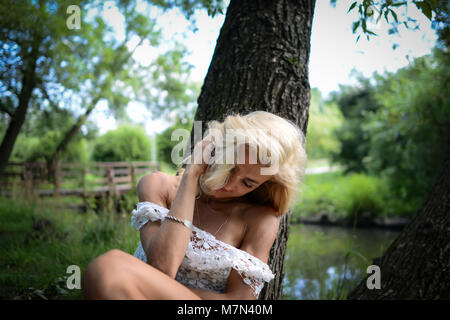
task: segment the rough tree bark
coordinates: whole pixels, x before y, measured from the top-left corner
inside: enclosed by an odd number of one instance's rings
[[[369,290],[366,285],[367,277],[348,295],[348,299],[450,299],[450,143],[448,143],[446,155],[443,165],[431,190],[421,209],[415,215],[399,236],[391,245],[381,259],[375,260],[374,264],[380,266],[381,280],[381,288]]]
[[[39,55],[39,47],[42,40],[40,37],[36,36],[32,44],[29,56],[27,58],[24,62],[23,74],[21,84],[21,89],[18,97],[18,104],[11,116],[7,130],[0,146],[0,176],[3,172],[8,163],[8,161],[13,150],[14,145],[22,127],[25,121],[33,90],[36,88],[37,82],[36,74],[37,62]]]
[[[310,48],[310,39],[315,0],[288,1],[284,0],[261,0],[243,1],[231,0],[217,43],[213,57],[198,100],[198,107],[194,121],[202,121],[202,133],[204,132],[206,123],[211,120],[221,121],[229,114],[245,114],[257,110],[268,111],[293,121],[301,128],[306,135],[310,97],[310,89],[308,77],[308,68]],[[259,299],[281,299],[284,270],[283,270],[286,245],[289,233],[289,224],[290,212],[282,218],[278,235],[270,253],[269,264],[276,277],[263,289]],[[191,149],[194,145],[193,134],[191,134]]]

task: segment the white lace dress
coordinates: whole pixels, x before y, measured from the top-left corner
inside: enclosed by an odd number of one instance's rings
[[[179,268],[175,279],[186,286],[196,288],[222,293],[225,291],[228,278],[232,268],[236,270],[241,276],[244,282],[252,288],[255,296],[257,297],[264,285],[264,282],[269,282],[275,277],[268,265],[245,251],[239,249],[217,239],[210,233],[200,229],[194,226],[191,235],[190,241],[186,250],[185,256]],[[136,210],[132,210],[131,225],[139,231],[148,221],[164,220],[170,210],[151,202],[138,202]],[[145,262],[147,258],[140,241],[134,256]]]

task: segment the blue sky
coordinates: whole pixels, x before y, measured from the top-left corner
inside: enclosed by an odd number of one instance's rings
[[[400,34],[388,35],[387,31],[388,27],[383,17],[377,25],[369,23],[368,28],[380,35],[371,37],[369,42],[363,35],[356,44],[356,35],[351,32],[352,22],[356,20],[356,10],[346,13],[350,5],[353,1],[339,0],[335,8],[330,5],[328,0],[317,0],[315,10],[312,28],[309,73],[310,86],[319,88],[325,98],[332,90],[338,90],[340,84],[352,84],[356,82],[351,72],[354,68],[368,77],[375,72],[394,71],[407,65],[413,58],[422,56],[431,52],[431,48],[435,45],[437,37],[435,31],[431,29],[431,22],[411,4],[397,15],[406,14],[420,23],[420,30],[414,31],[400,28]],[[178,9],[170,10],[163,14],[161,10],[147,8],[143,3],[141,10],[146,10],[148,15],[157,18],[165,39],[164,44],[158,48],[153,48],[147,43],[135,53],[134,58],[144,63],[156,57],[159,52],[163,52],[172,46],[174,38],[185,44],[191,53],[185,59],[194,66],[190,76],[193,80],[202,81],[206,75],[225,16],[220,14],[213,18],[209,17],[205,10],[199,10],[194,15],[198,29],[195,33],[189,30],[189,23]],[[142,106],[132,103],[127,110],[130,116],[140,114],[144,120],[147,134],[162,132],[168,124],[161,120],[151,120],[149,112]],[[108,118],[105,105],[100,105],[92,115],[101,126],[100,134],[116,127],[116,123],[112,116]],[[117,29],[117,35],[120,39],[121,16],[114,7],[103,14]],[[396,50],[391,49],[394,43],[399,45]]]

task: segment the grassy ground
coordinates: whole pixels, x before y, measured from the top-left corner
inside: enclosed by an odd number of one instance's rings
[[[86,214],[75,213],[68,210],[53,208],[47,204],[45,206],[36,202],[25,203],[18,200],[0,199],[0,257],[2,257],[0,264],[0,299],[82,299],[81,290],[68,290],[66,284],[68,277],[67,268],[72,265],[80,266],[81,273],[91,260],[112,248],[117,248],[132,254],[136,248],[139,240],[139,233],[130,226],[130,217],[114,214],[98,215],[94,213]]]

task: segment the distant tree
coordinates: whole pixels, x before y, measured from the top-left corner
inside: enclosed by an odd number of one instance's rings
[[[309,127],[306,139],[307,139],[307,146],[306,150],[308,155],[308,160],[315,159],[330,158],[332,154],[338,152],[340,146],[340,142],[336,137],[334,130],[342,124],[343,118],[342,114],[336,104],[336,103],[323,101],[320,91],[316,88],[312,88],[309,115]]]
[[[99,137],[96,140],[93,152],[93,161],[150,161],[150,155],[151,146],[150,141],[146,134],[144,129],[141,127],[122,125],[118,129],[110,131]]]
[[[178,140],[172,140],[172,133],[177,129],[191,130],[193,123],[192,118],[181,118],[177,116],[174,124],[169,127],[161,133],[157,135],[156,139],[157,143],[157,157],[160,162],[164,162],[170,165],[174,169],[176,168],[176,164],[172,160],[171,156],[173,148],[181,142]],[[179,149],[184,150],[186,146],[184,145]]]
[[[72,125],[76,118],[71,110],[67,109],[54,109],[40,108],[31,102],[29,113],[24,123],[21,131],[14,146],[10,161],[41,161],[45,162],[52,156],[64,132]],[[87,162],[89,158],[88,144],[97,134],[98,129],[96,124],[89,121],[84,126],[84,130],[77,133],[69,147],[61,154],[60,160],[66,162]]]
[[[61,1],[57,3],[53,1],[46,2],[16,1],[6,0],[1,2],[0,9],[0,109],[3,113],[8,115],[8,123],[0,147],[0,175],[6,165],[11,154],[16,140],[25,121],[31,101],[37,98],[34,91],[42,85],[46,76],[50,74],[54,45],[70,34],[70,30],[65,26],[66,10],[70,4],[81,6],[84,1]]]
[[[449,63],[450,33],[450,1],[437,1],[442,9],[437,14],[439,41],[438,46],[442,51],[442,65],[433,70],[434,76],[418,77],[423,81],[413,88],[418,92],[409,90],[402,94],[412,94],[418,104],[412,103],[412,109],[418,108],[423,101],[428,101],[422,112],[415,116],[410,110],[406,110],[401,116],[407,116],[420,121],[415,123],[417,128],[421,128],[425,124],[430,121],[443,133],[441,146],[443,158],[431,187],[421,207],[416,213],[397,239],[390,246],[381,258],[374,259],[373,264],[378,265],[381,273],[380,289],[376,290],[368,288],[367,284],[370,274],[348,295],[348,299],[441,299],[446,300],[450,299],[450,275],[448,271],[450,264],[450,202],[449,198],[450,182],[450,141],[448,117],[449,110],[448,105]],[[421,86],[427,87],[427,81],[434,83],[443,80],[444,86],[437,85],[444,91],[435,92],[431,100],[427,100],[430,92],[422,91]],[[438,70],[442,69],[443,73]]]
[[[48,159],[50,172],[59,157],[79,131],[81,127],[100,101],[106,101],[109,109],[116,117],[124,117],[125,109],[130,99],[142,102],[153,111],[155,116],[165,114],[175,109],[182,108],[188,100],[192,101],[191,95],[187,92],[186,79],[180,75],[189,72],[190,66],[182,61],[186,49],[179,45],[145,67],[141,65],[131,57],[136,49],[146,41],[153,46],[159,45],[160,33],[154,20],[136,11],[137,1],[115,1],[115,6],[124,18],[124,39],[118,38],[111,26],[99,16],[109,4],[102,1],[58,1],[50,0],[21,2],[6,0],[0,4],[0,107],[3,120],[10,118],[0,146],[0,175],[7,162],[33,102],[43,108],[77,110],[79,116],[61,135],[53,154]],[[67,9],[72,5],[81,9],[81,23],[79,29],[70,29],[67,25],[68,14]],[[98,13],[90,18],[88,13]]]
[[[376,99],[381,107],[374,113],[368,114],[366,119],[361,122],[364,136],[369,138],[366,166],[370,171],[387,176],[391,186],[393,196],[410,204],[419,209],[438,174],[439,168],[444,159],[446,139],[450,136],[450,100],[448,99],[450,78],[450,61],[448,52],[435,47],[432,54],[415,59],[411,64],[395,72],[384,75],[376,75],[377,82]]]
[[[344,168],[344,173],[355,172],[367,172],[367,168],[364,162],[368,154],[370,146],[370,136],[364,131],[361,125],[368,115],[377,111],[380,107],[378,103],[375,99],[375,88],[371,85],[370,80],[358,75],[358,80],[359,84],[357,86],[343,85],[339,85],[339,91],[331,93],[329,103],[336,103],[344,118],[342,126],[335,128],[334,133],[340,144],[340,149],[330,153],[332,162],[340,163]]]
[[[448,73],[449,59],[443,49],[435,48],[433,54],[415,59],[411,64],[392,73],[388,72],[383,75],[375,73],[374,77],[376,81],[375,85],[370,84],[370,79],[360,78],[357,86],[341,86],[341,91],[332,95],[332,101],[335,101],[346,118],[342,126],[335,130],[336,136],[341,144],[340,152],[332,153],[333,159],[346,167],[346,172],[367,172],[388,177],[392,196],[407,203],[410,210],[414,211],[418,209],[436,177],[440,165],[443,160],[445,139],[449,134],[448,129],[450,121],[450,104],[444,92],[448,91],[449,78]]]

